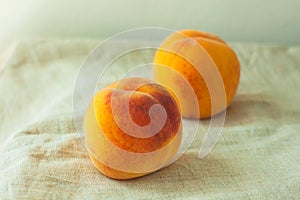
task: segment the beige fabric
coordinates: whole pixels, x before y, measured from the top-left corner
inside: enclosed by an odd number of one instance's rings
[[[76,132],[72,119],[72,96],[75,79],[80,65],[91,49],[96,45],[98,41],[84,40],[37,40],[18,42],[5,65],[0,68],[0,199],[43,199],[47,198],[70,199],[185,199],[200,199],[238,199],[242,198],[265,199],[300,199],[300,135],[300,92],[300,47],[271,46],[251,44],[232,44],[240,59],[242,68],[241,83],[236,97],[227,113],[226,123],[219,141],[211,153],[202,160],[197,157],[201,142],[198,136],[188,151],[177,161],[168,167],[145,177],[127,181],[116,181],[105,177],[94,168]],[[203,127],[208,126],[205,121]]]

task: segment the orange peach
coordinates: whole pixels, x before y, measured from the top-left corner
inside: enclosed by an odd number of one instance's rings
[[[222,111],[228,107],[234,97],[238,87],[240,75],[240,66],[238,58],[232,48],[223,40],[216,35],[194,30],[184,30],[175,32],[168,37],[163,42],[157,51],[154,59],[153,74],[154,80],[172,90],[179,100],[181,105],[182,113],[183,117],[192,118],[208,118]],[[196,96],[197,104],[192,103],[192,95]],[[189,91],[188,87],[192,88]],[[185,84],[182,79],[186,81]]]
[[[181,142],[182,129],[181,124],[181,113],[174,97],[162,86],[147,79],[137,78],[127,78],[113,83],[104,88],[97,93],[91,102],[85,115],[84,122],[85,140],[90,157],[96,168],[105,175],[114,179],[129,179],[145,175],[155,171],[168,164],[173,160],[177,153]]]

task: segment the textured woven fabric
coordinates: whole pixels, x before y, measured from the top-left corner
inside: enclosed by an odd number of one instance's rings
[[[5,62],[1,62],[0,73],[0,199],[45,199],[49,198],[68,199],[187,199],[194,199],[239,199],[243,198],[264,199],[300,199],[300,135],[300,48],[251,44],[232,44],[240,59],[242,71],[239,89],[236,97],[228,110],[225,124],[221,137],[212,152],[202,160],[197,157],[201,144],[201,136],[197,136],[191,147],[173,164],[150,175],[127,181],[118,181],[109,179],[96,170],[90,160],[73,123],[72,96],[76,78],[80,65],[97,42],[90,40],[35,40],[18,42]],[[204,121],[201,127],[206,128],[208,124]],[[135,45],[129,42],[125,45]],[[143,59],[140,54],[138,59]]]

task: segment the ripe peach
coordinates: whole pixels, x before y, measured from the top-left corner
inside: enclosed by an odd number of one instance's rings
[[[239,61],[235,53],[225,41],[215,35],[194,30],[184,30],[172,33],[161,45],[157,51],[154,59],[153,74],[154,80],[169,88],[173,91],[180,101],[183,116],[189,118],[208,118],[222,111],[228,107],[232,100],[237,90],[240,76],[240,66]],[[191,93],[195,93],[198,103],[196,104],[192,103]],[[192,90],[188,90],[187,84],[180,81],[179,75],[191,86]],[[194,108],[198,105],[199,109]],[[209,91],[209,83],[211,87]]]
[[[170,163],[174,158],[178,151],[181,141],[182,130],[181,123],[181,114],[178,106],[173,96],[162,86],[147,79],[139,78],[127,78],[113,83],[104,88],[97,93],[91,102],[85,115],[84,122],[84,129],[87,148],[91,159],[97,169],[105,175],[114,179],[128,179],[138,177],[153,172]]]

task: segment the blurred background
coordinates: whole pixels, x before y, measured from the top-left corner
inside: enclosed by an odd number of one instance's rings
[[[0,0],[0,22],[1,26],[0,37],[0,56],[15,39],[44,37],[83,38],[103,38],[125,30],[140,27],[151,26],[175,29],[184,29],[188,28],[201,30],[215,33],[228,41],[239,42],[254,42],[273,43],[287,45],[300,45],[300,16],[299,12],[300,4],[300,0],[254,0],[250,1],[242,0],[188,0],[184,1],[164,0],[160,1],[140,0],[68,0],[28,0],[24,1],[14,0]]]

